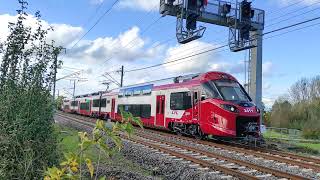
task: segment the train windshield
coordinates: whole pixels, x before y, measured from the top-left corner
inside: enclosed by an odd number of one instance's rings
[[[243,89],[240,85],[240,84],[234,81],[224,80],[219,80],[214,82],[218,90],[223,97],[224,100],[231,101],[246,101],[246,102],[250,101],[250,99]]]
[[[218,80],[214,81],[210,81],[203,84],[203,87],[205,91],[207,98],[215,98],[222,99],[226,101],[244,101],[246,102],[251,101],[251,100],[244,90],[240,85],[240,84],[234,81],[226,80]]]

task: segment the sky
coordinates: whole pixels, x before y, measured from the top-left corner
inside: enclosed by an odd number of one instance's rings
[[[83,39],[79,40],[111,6],[116,0],[29,0],[27,23],[31,25],[35,24],[34,14],[37,10],[41,11],[43,23],[47,26],[53,26],[56,31],[49,33],[48,38],[56,41],[56,45],[60,45],[68,49],[66,54],[60,54],[59,59],[63,61],[63,66],[58,72],[58,79],[76,71],[82,71],[78,76],[85,80],[76,83],[76,95],[94,92],[107,89],[102,83],[106,78],[102,76],[106,71],[119,82],[120,74],[116,72],[123,65],[126,70],[138,68],[170,61],[193,53],[227,44],[229,31],[227,27],[222,27],[210,24],[198,23],[208,28],[201,39],[183,45],[179,44],[175,38],[175,26],[176,18],[167,16],[163,17],[159,14],[159,0],[120,0]],[[311,77],[319,75],[319,35],[320,25],[316,25],[285,34],[281,34],[296,28],[275,33],[269,36],[279,35],[263,41],[263,102],[270,107],[276,98],[286,93],[292,84],[303,77]],[[141,71],[125,73],[124,80],[125,85],[135,84],[179,75],[211,71],[223,71],[234,75],[240,83],[244,83],[245,73],[244,61],[247,56],[245,51],[235,53],[226,48],[220,50],[187,59],[184,61]],[[256,8],[265,10],[266,16],[265,32],[319,16],[320,8],[320,0],[254,0],[252,4]],[[0,0],[0,41],[4,40],[8,34],[7,23],[16,21],[16,10],[19,6],[16,0]],[[60,95],[72,96],[73,82],[67,79],[56,82]],[[298,28],[318,23],[320,20],[297,27]],[[111,84],[110,89],[115,88],[116,84]],[[215,0],[209,0],[210,4]]]

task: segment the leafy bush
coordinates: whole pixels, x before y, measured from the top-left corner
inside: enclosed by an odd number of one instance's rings
[[[44,169],[57,163],[56,137],[54,133],[53,124],[53,105],[50,92],[53,81],[55,62],[55,56],[60,52],[61,48],[54,46],[53,42],[49,44],[46,40],[46,34],[51,30],[42,28],[40,12],[35,13],[37,20],[37,27],[34,29],[25,25],[27,1],[19,0],[22,9],[17,10],[18,14],[17,22],[9,24],[10,33],[6,40],[0,44],[0,51],[2,59],[0,69],[0,170],[0,179],[41,179]]]
[[[109,157],[113,155],[116,151],[120,151],[122,147],[122,141],[119,135],[122,133],[126,134],[129,138],[133,134],[134,130],[132,123],[138,124],[142,128],[142,123],[139,117],[133,117],[133,115],[120,109],[122,117],[121,123],[115,122],[112,128],[108,128],[105,123],[101,120],[97,120],[96,125],[91,134],[89,134],[86,132],[79,132],[79,149],[75,152],[65,155],[65,161],[61,162],[59,168],[55,167],[49,168],[45,173],[45,180],[72,179],[80,179],[85,176],[83,172],[84,171],[83,167],[86,167],[92,179],[95,174],[95,179],[99,178],[101,179],[105,179],[105,177],[98,177],[100,160],[101,156],[105,156]],[[94,164],[87,153],[90,148],[97,148],[99,153],[98,156],[98,161]],[[116,145],[113,146],[107,143],[109,139]]]
[[[298,129],[302,130],[304,138],[320,139],[320,75],[310,79],[303,78],[297,82],[290,88],[289,95],[290,98],[280,99],[275,102],[272,108],[271,117],[271,125],[276,127],[280,127]]]

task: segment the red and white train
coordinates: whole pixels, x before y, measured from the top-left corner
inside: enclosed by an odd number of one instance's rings
[[[73,100],[65,100],[63,107],[64,111],[82,115],[110,119],[116,121],[120,120],[121,116],[119,110],[120,107],[136,116],[141,118],[144,126],[155,128],[166,129],[178,133],[191,135],[200,138],[210,134],[215,137],[230,138],[260,138],[260,130],[259,126],[260,116],[260,111],[255,105],[244,89],[234,77],[226,73],[218,72],[209,72],[192,76],[183,80],[176,78],[174,83],[170,84],[156,86],[152,84],[125,88],[120,89],[118,93],[112,92],[96,93],[77,97]]]

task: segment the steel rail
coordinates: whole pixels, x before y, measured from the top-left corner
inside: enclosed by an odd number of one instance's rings
[[[156,138],[150,135],[144,135],[138,134],[140,135],[135,135],[137,136],[159,142],[172,146],[173,146],[191,151],[202,154],[211,158],[215,158],[227,161],[233,163],[253,169],[255,169],[261,172],[272,174],[277,177],[288,178],[294,180],[301,180],[308,179],[308,178],[288,173],[274,169],[263,166],[250,163],[240,160],[220,155],[206,151],[196,148],[172,142],[167,141],[160,138]]]
[[[193,162],[193,163],[201,165],[201,166],[211,168],[211,169],[223,172],[223,173],[244,179],[253,180],[257,180],[258,178],[254,176],[237,171],[236,170],[225,167],[203,160],[198,159],[191,156],[186,155],[160,146],[160,145],[153,144],[133,137],[129,138],[127,136],[121,135],[121,138],[124,139],[140,144],[156,149],[160,150],[162,152],[167,153],[176,157],[185,159],[186,160]],[[66,120],[67,119],[77,123],[88,127],[93,128],[92,125],[94,124],[89,125],[73,118],[72,118],[65,116],[59,116],[62,118]]]
[[[290,153],[280,152],[276,152],[272,150],[268,150],[260,148],[253,148],[253,149],[242,147],[237,147],[229,145],[225,145],[212,142],[203,140],[199,140],[192,138],[179,136],[163,132],[157,131],[157,133],[167,136],[193,142],[199,144],[221,148],[247,154],[249,155],[253,155],[264,158],[293,165],[296,165],[304,168],[316,170],[316,171],[320,172],[320,159],[306,157],[297,155]],[[154,131],[156,130],[152,130],[148,129],[150,131]],[[288,157],[292,159],[288,159],[285,157]],[[303,160],[304,161],[299,161],[299,160]]]
[[[300,167],[311,169],[313,169],[319,172],[320,172],[320,159],[306,157],[304,156],[297,155],[290,153],[271,150],[269,150],[261,148],[252,148],[244,147],[242,146],[238,147],[227,145],[220,144],[208,141],[202,140],[198,140],[193,138],[178,136],[173,134],[160,131],[156,130],[146,129],[145,130],[152,132],[156,132],[162,135],[180,139],[193,142],[199,144],[221,148],[228,150],[236,151],[242,153],[248,154],[249,155],[253,155],[267,159],[285,163],[293,165],[296,165]],[[87,119],[91,119],[93,118],[79,116],[83,120]],[[292,159],[285,158],[288,157]],[[67,116],[71,117],[69,115],[69,114]],[[77,116],[79,115],[75,115],[73,116]]]
[[[198,159],[193,157],[189,155],[190,156],[165,148],[164,148],[159,145],[158,145],[141,140],[135,139],[137,138],[133,138],[121,137],[123,138],[137,143],[142,144],[149,147],[160,150],[161,151],[177,157],[179,158],[183,158],[184,159],[200,165],[204,167],[207,167],[215,170],[220,171],[226,174],[245,179],[250,179],[254,180],[258,179],[257,177],[247,174],[240,172],[230,168],[225,167],[203,160]]]

